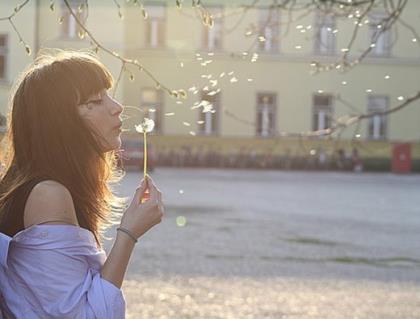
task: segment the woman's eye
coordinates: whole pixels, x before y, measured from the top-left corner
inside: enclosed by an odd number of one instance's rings
[[[102,103],[102,99],[98,99],[100,100],[94,100],[90,101],[90,103],[97,104],[101,104]]]

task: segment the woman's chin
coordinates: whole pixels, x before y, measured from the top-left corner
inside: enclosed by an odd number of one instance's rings
[[[108,146],[105,148],[105,152],[108,152],[118,150],[121,148],[122,143],[121,139],[121,135],[119,133],[119,135],[115,137],[111,140],[108,142]]]

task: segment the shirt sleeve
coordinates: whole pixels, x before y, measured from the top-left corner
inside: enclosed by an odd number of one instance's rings
[[[9,256],[9,264],[21,278],[18,289],[25,290],[25,295],[32,309],[39,313],[40,318],[87,318],[120,319],[125,318],[125,302],[122,290],[101,277],[100,270],[106,257],[105,252],[101,249],[97,249],[93,244],[92,238],[84,238],[84,236],[75,236],[67,234],[62,235],[44,231],[45,238],[40,238],[36,236],[32,238],[25,238],[16,244]]]

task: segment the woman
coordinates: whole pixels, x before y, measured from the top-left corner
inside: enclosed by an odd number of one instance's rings
[[[113,195],[107,182],[118,182],[122,176],[117,174],[116,153],[121,144],[121,118],[122,106],[107,94],[112,85],[112,75],[91,53],[61,51],[57,54],[41,56],[21,75],[11,96],[11,107],[5,167],[0,184],[0,318],[125,318],[125,302],[121,287],[131,253],[138,238],[161,221],[163,210],[161,194],[149,176],[143,180],[135,192],[133,200],[124,211],[124,200]],[[112,208],[120,213],[121,219],[113,246],[107,257],[101,246],[101,238],[106,227],[116,223],[108,216]],[[147,188],[150,192],[149,199],[141,204],[142,197]]]

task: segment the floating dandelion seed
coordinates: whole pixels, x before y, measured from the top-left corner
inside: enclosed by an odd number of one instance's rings
[[[229,75],[233,75],[234,73],[234,71],[231,71],[227,74]]]
[[[182,68],[184,67],[184,63],[182,61],[180,64],[181,69]]]
[[[239,81],[238,80],[236,77],[232,77],[230,80],[231,83],[235,83]]]
[[[172,112],[169,112],[165,113],[165,116],[172,116],[176,113]]]
[[[149,112],[153,113],[157,111],[155,110],[157,109],[151,108],[150,107]]]
[[[177,226],[182,227],[186,226],[186,224],[187,222],[185,217],[183,216],[179,216],[176,218],[176,222]]]
[[[181,101],[176,101],[176,104],[180,104],[179,105],[184,103]]]
[[[210,80],[211,86],[213,86],[213,87],[217,85],[218,83],[218,81],[216,80]]]
[[[193,136],[196,136],[196,133],[194,131],[190,131],[189,134]]]
[[[202,120],[200,120],[196,122],[198,123],[196,124],[203,124],[206,122]]]
[[[249,82],[253,82],[253,79],[252,78],[248,78],[247,81]]]
[[[366,89],[366,93],[371,93],[372,91],[372,89]]]
[[[219,77],[222,78],[225,76],[225,72],[222,72]]]
[[[402,96],[400,96],[396,99],[399,101],[403,101],[404,99],[404,97]]]
[[[191,124],[187,122],[183,122],[183,125],[188,126],[188,127],[192,125]]]
[[[383,77],[387,80],[391,78],[390,77],[389,75],[385,75],[385,77]]]

